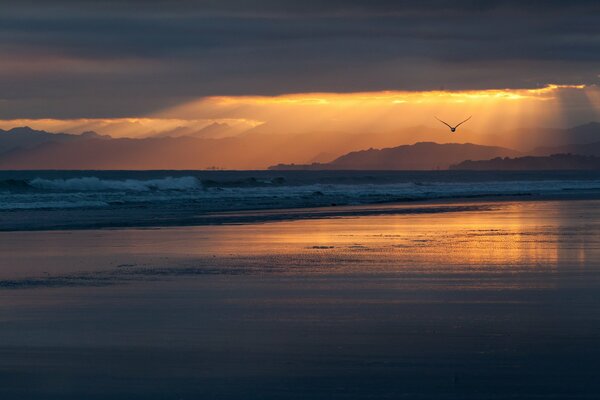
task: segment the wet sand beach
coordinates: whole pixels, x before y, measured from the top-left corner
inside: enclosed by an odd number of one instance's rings
[[[0,399],[367,399],[372,398],[409,399],[594,399],[600,397],[600,382],[597,378],[600,355],[600,200],[522,201],[457,203],[447,212],[352,216],[234,225],[125,229],[0,232]]]

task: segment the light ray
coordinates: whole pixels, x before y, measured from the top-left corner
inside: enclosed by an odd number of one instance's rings
[[[583,85],[551,85],[530,89],[501,89],[457,91],[425,91],[421,92],[389,91],[349,93],[302,93],[273,96],[218,96],[201,98],[148,115],[117,119],[33,120],[0,120],[0,128],[28,125],[37,129],[77,133],[89,130],[118,137],[143,137],[156,135],[189,134],[200,130],[213,123],[226,124],[232,128],[231,136],[258,127],[262,132],[274,134],[291,134],[336,132],[350,135],[362,133],[386,134],[395,139],[389,143],[409,144],[419,141],[464,142],[516,146],[528,144],[518,132],[526,127],[545,126],[561,127],[574,118],[566,118],[570,110],[565,96],[587,98],[587,107],[598,109],[600,102],[598,91]],[[452,137],[435,122],[434,115],[451,122],[458,122],[472,114],[473,118]]]

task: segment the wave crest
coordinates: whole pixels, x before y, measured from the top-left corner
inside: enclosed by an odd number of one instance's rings
[[[64,191],[93,191],[112,190],[135,191],[140,192],[158,190],[175,190],[182,191],[200,188],[198,180],[195,177],[189,176],[175,178],[169,177],[159,179],[141,180],[132,179],[120,180],[112,180],[100,179],[96,177],[87,177],[64,179],[48,179],[36,178],[28,182],[30,186],[38,189]]]

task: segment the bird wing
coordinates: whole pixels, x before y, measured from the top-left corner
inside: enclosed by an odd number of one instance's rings
[[[457,124],[455,128],[456,128],[462,124],[466,122],[472,118],[472,116],[470,116],[470,117],[466,119],[458,124]]]
[[[452,129],[452,126],[438,118],[439,117],[435,117],[437,120],[441,122],[447,126]]]

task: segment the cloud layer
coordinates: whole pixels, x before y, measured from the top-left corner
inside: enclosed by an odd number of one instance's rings
[[[599,83],[600,39],[600,4],[596,1],[340,1],[246,1],[232,0],[210,1],[77,1],[24,1],[0,7],[0,118],[106,118],[145,115],[198,97],[230,95],[270,95],[313,92],[354,92],[388,90],[451,90],[505,88],[537,88],[549,83],[593,85]]]

